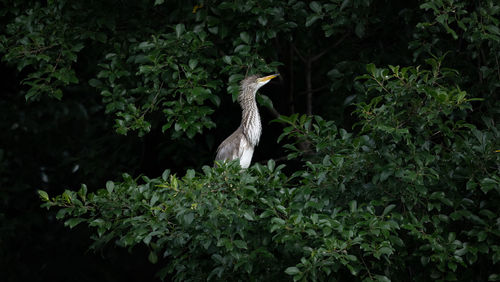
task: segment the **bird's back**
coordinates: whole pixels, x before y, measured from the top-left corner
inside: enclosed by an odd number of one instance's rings
[[[241,126],[221,143],[217,150],[216,161],[227,161],[236,159],[240,159],[240,164],[242,168],[248,168],[251,162],[252,156],[253,156],[254,146],[249,143],[245,135]]]

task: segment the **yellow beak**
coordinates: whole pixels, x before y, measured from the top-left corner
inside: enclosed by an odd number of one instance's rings
[[[270,80],[280,75],[278,74],[275,74],[267,76],[259,78],[258,77],[258,82],[265,82]]]

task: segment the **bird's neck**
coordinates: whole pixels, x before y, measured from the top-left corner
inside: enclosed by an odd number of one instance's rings
[[[260,117],[259,113],[255,99],[255,94],[252,98],[246,99],[241,100],[242,113],[242,117],[241,126],[246,137],[250,143],[254,146],[258,144],[261,134],[262,129]]]

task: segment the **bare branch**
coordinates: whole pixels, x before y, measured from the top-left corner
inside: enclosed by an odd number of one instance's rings
[[[343,35],[337,42],[332,45],[328,47],[318,54],[312,57],[310,60],[313,62],[319,59],[320,58],[332,49],[336,47],[342,43],[348,36],[349,34],[347,33]]]
[[[312,89],[311,92],[313,93],[321,91],[329,87],[327,86],[329,85],[323,85],[323,86],[316,88]],[[306,94],[309,92],[307,91],[302,91],[297,94],[301,95]]]
[[[295,113],[295,109],[294,102],[295,104],[294,89],[294,71],[293,67],[294,65],[293,63],[294,51],[292,47],[293,43],[289,49],[290,70],[289,79],[289,93],[288,100],[289,114],[293,114]]]
[[[307,97],[306,114],[310,116],[312,115],[312,93],[313,95],[312,86],[312,68],[311,70],[312,64],[312,62],[309,58],[306,63],[306,81],[307,93]]]
[[[303,55],[301,53],[296,47],[293,43],[292,45],[293,49],[295,52],[303,62],[306,62],[307,61]]]

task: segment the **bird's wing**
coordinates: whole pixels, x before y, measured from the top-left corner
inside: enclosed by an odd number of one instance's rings
[[[236,131],[223,141],[219,146],[217,150],[216,160],[232,160],[240,157],[239,155],[241,139],[244,137],[241,126]]]

